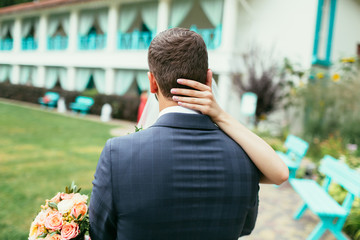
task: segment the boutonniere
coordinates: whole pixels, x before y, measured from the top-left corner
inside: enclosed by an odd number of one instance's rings
[[[142,125],[141,127],[135,126],[135,132],[138,132],[143,130],[143,129]]]

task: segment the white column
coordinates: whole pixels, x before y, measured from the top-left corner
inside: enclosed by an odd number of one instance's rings
[[[20,82],[20,66],[18,65],[12,65],[12,82],[10,83],[15,84],[19,84]]]
[[[105,94],[114,94],[115,75],[115,69],[111,68],[107,68],[105,71]]]
[[[232,80],[230,72],[225,74],[223,73],[219,75],[218,87],[219,89],[219,104],[226,112],[228,109],[229,97],[231,88],[232,86]]]
[[[224,0],[223,17],[221,42],[220,51],[224,54],[226,61],[230,66],[227,71],[220,74],[218,83],[219,87],[219,103],[221,107],[225,110],[229,110],[229,97],[231,92],[232,84],[232,73],[230,72],[231,66],[234,62],[234,58],[233,54],[236,40],[236,30],[237,18],[238,4],[238,0]]]
[[[223,17],[221,43],[221,49],[225,52],[232,52],[234,48],[235,44],[236,36],[237,13],[238,9],[238,0],[224,0]]]
[[[14,23],[14,27],[13,46],[13,51],[17,51],[16,52],[21,50],[21,20],[20,18],[16,18]]]
[[[37,76],[39,80],[39,87],[45,87],[45,66],[38,66],[37,72],[38,70],[38,76]]]
[[[160,0],[158,5],[157,28],[157,33],[158,33],[167,29],[169,24],[170,8],[170,0]]]
[[[38,27],[39,27],[38,32],[38,51],[42,52],[46,51],[47,45],[47,32],[48,16],[44,14],[40,16],[39,24]]]
[[[72,10],[70,14],[69,32],[68,41],[69,41],[68,46],[68,51],[70,51],[72,52],[77,50],[78,36],[78,30],[79,18],[79,14],[78,10]]]
[[[112,4],[109,9],[108,14],[108,24],[107,43],[107,50],[111,52],[115,51],[116,50],[117,30],[118,17],[119,13],[118,9],[118,5]]]
[[[72,91],[76,90],[75,89],[76,74],[76,70],[75,67],[69,67],[67,70],[67,82],[68,80],[67,84],[68,88],[67,90]]]

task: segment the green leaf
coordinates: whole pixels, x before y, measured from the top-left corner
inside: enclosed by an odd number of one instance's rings
[[[139,131],[143,130],[143,129],[142,125],[141,127],[137,127],[135,124],[135,132],[139,132]]]
[[[53,202],[49,202],[48,204],[50,208],[58,210],[57,205],[57,204]]]
[[[44,238],[48,235],[45,233],[41,234],[43,235],[38,236],[38,238]]]
[[[80,219],[82,216],[82,214],[80,214],[77,218],[76,220],[80,220]]]

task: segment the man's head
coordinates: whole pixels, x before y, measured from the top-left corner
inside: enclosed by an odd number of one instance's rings
[[[154,76],[163,96],[168,99],[172,97],[170,90],[177,87],[184,87],[177,84],[177,79],[182,78],[195,80],[205,84],[207,79],[208,62],[208,58],[206,46],[201,36],[195,32],[182,28],[173,28],[162,32],[153,39],[150,45],[148,53],[148,62],[150,71]]]

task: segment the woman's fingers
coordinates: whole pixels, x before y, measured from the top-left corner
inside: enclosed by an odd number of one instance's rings
[[[211,96],[211,92],[206,91],[202,91],[187,89],[178,88],[174,88],[172,89],[171,90],[172,95],[173,94],[186,96],[200,98],[204,98],[209,97],[210,94]]]
[[[170,90],[173,95],[173,101],[178,102],[178,105],[201,112],[202,113],[211,117],[216,117],[221,110],[218,105],[217,105],[212,93],[211,87],[193,80],[183,79],[179,79],[176,81],[180,84],[193,88],[193,89],[174,88]]]
[[[191,87],[198,90],[203,91],[211,91],[211,88],[208,86],[197,81],[186,79],[179,79],[176,81],[180,84]]]
[[[195,110],[201,112],[203,114],[207,115],[208,111],[209,111],[209,107],[206,105],[193,104],[184,102],[178,102],[178,106],[179,105],[183,107]]]
[[[212,102],[208,99],[200,98],[182,97],[178,96],[173,96],[173,100],[177,102],[187,103],[201,105],[210,105],[211,103]]]

